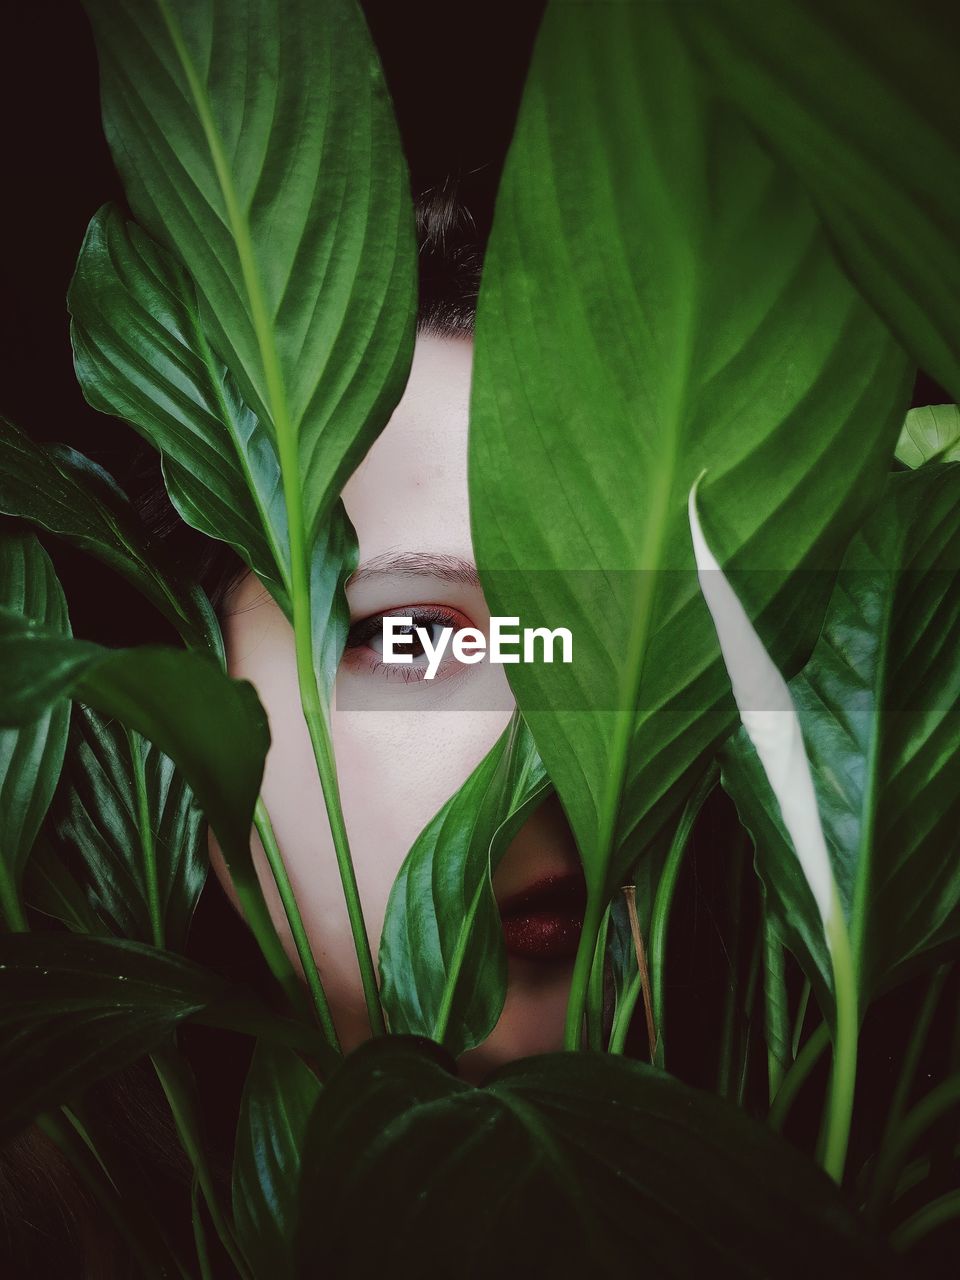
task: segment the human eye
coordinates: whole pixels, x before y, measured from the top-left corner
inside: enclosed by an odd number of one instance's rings
[[[418,682],[424,679],[429,662],[428,651],[417,632],[417,628],[424,632],[430,648],[435,649],[440,642],[443,629],[450,628],[455,632],[474,625],[468,617],[459,610],[443,605],[428,604],[403,606],[372,614],[351,624],[342,661],[353,670],[407,682]],[[411,621],[409,626],[395,628],[394,635],[399,639],[409,634],[412,638],[410,642],[400,650],[411,655],[412,661],[408,663],[386,663],[383,659],[383,622],[386,617],[408,617]],[[455,673],[463,665],[454,658],[448,643],[434,678],[439,679]]]

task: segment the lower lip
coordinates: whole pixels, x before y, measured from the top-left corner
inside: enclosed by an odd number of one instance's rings
[[[582,929],[585,903],[585,888],[582,875],[548,877],[502,903],[500,908],[506,948],[510,955],[531,960],[559,960],[572,958],[576,953]]]

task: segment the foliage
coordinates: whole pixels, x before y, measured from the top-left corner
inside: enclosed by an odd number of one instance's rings
[[[575,633],[576,661],[509,668],[517,708],[503,737],[418,836],[393,884],[376,969],[339,798],[330,704],[349,619],[344,590],[358,552],[339,494],[404,392],[415,338],[417,256],[407,170],[378,58],[355,0],[86,0],[101,63],[104,124],[133,219],[106,207],[91,220],[68,296],[76,373],[89,404],[124,421],[159,452],[170,499],[188,525],[233,547],[291,622],[300,698],[327,810],[371,1028],[377,1038],[346,1057],[260,792],[270,730],[254,688],[227,676],[216,614],[198,585],[163,561],[113,478],[67,446],[39,446],[0,420],[0,1126],[8,1137],[36,1120],[62,1147],[140,1261],[166,1268],[165,1224],[125,1210],[122,1168],[81,1119],[88,1091],[138,1059],[152,1062],[194,1177],[192,1278],[212,1275],[209,1246],[240,1277],[311,1276],[318,1256],[343,1274],[372,1275],[397,1264],[437,1275],[503,1271],[602,1274],[896,1274],[894,1257],[960,1214],[951,1156],[933,1143],[917,1176],[903,1164],[957,1100],[956,1074],[919,1095],[919,1062],[960,945],[960,552],[957,406],[907,406],[915,364],[960,391],[960,122],[949,73],[959,24],[943,10],[888,0],[867,20],[861,1],[596,6],[553,0],[542,22],[500,188],[478,308],[469,441],[471,521],[479,571],[491,612]],[[576,836],[589,894],[568,1006],[565,1052],[510,1064],[476,1087],[459,1076],[455,1057],[485,1041],[503,1009],[508,974],[492,876],[511,838],[554,790]],[[753,844],[762,909],[738,915],[738,948],[751,964],[730,974],[719,1077],[740,1079],[725,1101],[672,1075],[665,945],[683,859],[718,773]],[[64,593],[39,538],[68,540],[123,575],[177,628],[187,649],[108,650],[72,636]],[[206,824],[217,834],[245,916],[275,980],[264,999],[183,956],[207,867]],[[254,1045],[238,1119],[229,1207],[214,1175],[181,1028],[196,1021],[231,1030]],[[858,1039],[879,997],[909,980],[926,989],[883,1134],[860,1122]],[[250,853],[255,822],[292,930],[305,985],[274,927]],[[778,1133],[802,1088],[824,1131],[802,1151]],[[643,999],[651,1066],[624,1056],[634,1008]],[[813,1085],[811,1067],[832,1039],[831,1082]],[[738,906],[750,897],[731,856],[727,870]],[[825,848],[818,880],[802,832]]]

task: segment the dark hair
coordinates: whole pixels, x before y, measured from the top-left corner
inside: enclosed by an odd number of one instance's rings
[[[462,176],[446,175],[437,183],[421,190],[414,200],[419,258],[418,332],[443,337],[470,337],[473,331],[484,251],[492,215],[493,197],[490,182],[494,166],[481,166]],[[170,502],[160,471],[159,454],[145,443],[139,447],[124,482],[153,540],[164,548],[174,566],[189,567],[217,608],[228,589],[245,568],[228,544],[217,542],[187,526]]]

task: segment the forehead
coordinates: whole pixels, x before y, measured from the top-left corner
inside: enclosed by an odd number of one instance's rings
[[[403,395],[388,424],[344,488],[342,501],[357,532],[362,562],[391,551],[412,550],[472,558],[467,491],[467,435],[473,343],[469,338],[443,338],[421,334],[417,340],[410,377]]]

